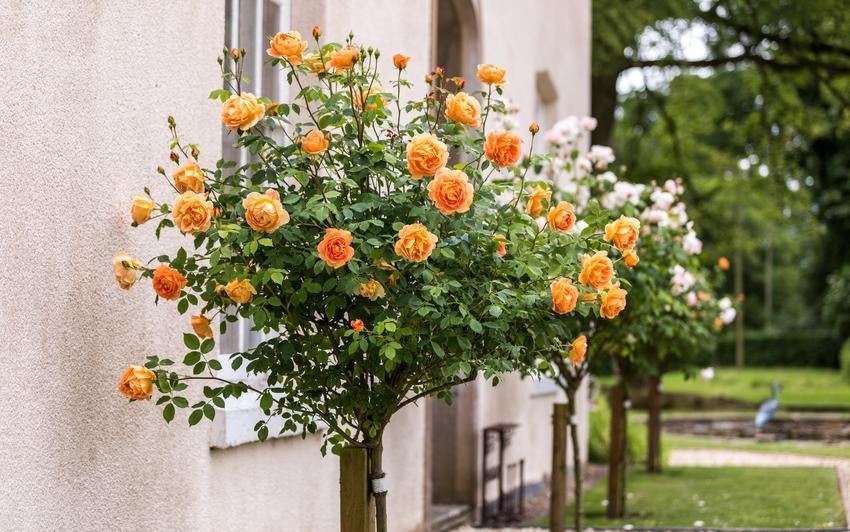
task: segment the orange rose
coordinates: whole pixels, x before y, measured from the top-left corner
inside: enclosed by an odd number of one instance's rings
[[[567,202],[563,201],[558,203],[555,207],[551,209],[547,216],[547,219],[549,226],[558,231],[565,232],[569,231],[573,226],[575,224],[576,218],[573,205]]]
[[[625,263],[628,268],[632,268],[639,263],[639,257],[636,251],[632,249],[627,249],[623,251],[623,259]]]
[[[153,287],[155,291],[161,298],[169,300],[174,300],[178,299],[182,290],[187,284],[187,279],[176,270],[166,265],[162,264],[155,269],[153,277]]]
[[[249,279],[245,279],[239,280],[233,279],[224,286],[224,290],[228,296],[237,303],[242,304],[250,302],[256,293],[256,290]]]
[[[307,42],[303,40],[299,32],[296,31],[280,32],[275,37],[270,40],[270,46],[267,50],[268,55],[275,57],[285,57],[288,61],[294,65],[300,64],[302,57],[301,55],[307,47]]]
[[[432,253],[438,240],[437,236],[429,232],[423,224],[419,223],[405,225],[399,232],[399,237],[394,246],[396,254],[412,262],[420,262],[426,260]]]
[[[491,84],[500,85],[506,83],[505,77],[506,73],[505,69],[492,64],[478,64],[476,75],[482,83],[490,85]]]
[[[697,294],[699,300],[705,302],[710,301],[711,299],[711,295],[706,292],[702,291],[698,291]]]
[[[600,308],[600,316],[608,319],[612,319],[618,315],[626,306],[626,297],[627,293],[618,283],[601,293]]]
[[[422,133],[413,137],[407,145],[406,149],[407,157],[407,165],[413,179],[420,179],[424,176],[433,176],[441,168],[445,166],[448,160],[448,151],[445,144],[432,134],[428,133]]]
[[[329,54],[329,60],[328,65],[338,71],[350,70],[354,64],[359,55],[359,49],[351,46],[350,46],[333,51]]]
[[[134,365],[130,365],[122,375],[119,381],[118,388],[121,394],[130,399],[137,400],[148,400],[152,395],[155,378],[155,374],[150,370],[142,366]]]
[[[144,223],[149,219],[154,206],[154,202],[146,196],[142,195],[136,195],[133,199],[131,210],[131,216],[135,224],[139,225]]]
[[[199,165],[195,162],[178,167],[173,174],[174,185],[180,194],[190,191],[198,193],[203,193],[205,189],[204,184],[205,177]]]
[[[355,293],[359,296],[368,298],[372,301],[376,301],[377,299],[385,297],[385,290],[383,286],[380,282],[373,278],[367,282],[360,285]]]
[[[564,314],[572,312],[574,310],[578,300],[578,289],[572,284],[572,280],[567,278],[559,278],[552,282],[550,288],[553,302],[552,309],[556,314]]]
[[[304,63],[310,71],[317,74],[326,72],[326,66],[321,55],[317,53],[313,53],[305,56],[303,58]]]
[[[192,192],[186,192],[177,197],[174,203],[172,215],[175,224],[181,232],[185,233],[194,232],[203,232],[209,229],[214,208],[212,202],[208,201],[204,195]]]
[[[538,185],[529,195],[528,201],[526,205],[526,210],[531,216],[536,217],[540,215],[545,210],[544,201],[548,204],[551,199],[551,191],[543,188]]]
[[[238,129],[244,131],[253,127],[263,118],[265,111],[264,105],[260,104],[254,95],[246,92],[240,95],[232,95],[224,104],[221,113],[221,118],[226,128],[232,131]]]
[[[334,269],[338,269],[348,263],[354,255],[355,251],[351,245],[352,240],[352,236],[349,231],[329,228],[321,242],[317,246],[319,257],[329,266]]]
[[[393,64],[397,69],[401,70],[405,69],[410,59],[410,56],[405,56],[402,54],[395,54],[393,57]]]
[[[473,199],[473,185],[468,180],[466,173],[460,170],[451,170],[447,168],[442,168],[436,172],[433,180],[427,186],[429,198],[433,201],[438,210],[445,215],[456,213],[464,213],[468,211]]]
[[[358,109],[362,109],[365,105],[365,110],[368,111],[375,110],[386,105],[386,101],[380,94],[384,92],[383,86],[377,85],[368,90],[364,93],[359,87],[354,91],[355,96],[353,104]],[[377,96],[372,101],[372,103],[367,103],[368,99],[373,96]]]
[[[520,137],[516,133],[509,131],[496,131],[489,134],[484,146],[485,157],[497,166],[504,167],[516,164],[520,159],[522,155],[522,142]]]
[[[281,203],[279,194],[276,190],[268,189],[263,195],[256,192],[252,192],[243,200],[242,204],[245,209],[245,215],[246,221],[253,230],[261,232],[271,233],[290,221],[290,217],[287,211],[283,207]]]
[[[622,250],[633,249],[640,233],[640,223],[637,219],[621,215],[620,218],[606,225],[604,236],[604,241],[612,241],[615,246]]]
[[[301,147],[310,155],[316,154],[326,151],[329,145],[329,141],[320,130],[314,129],[305,136],[301,138]]]
[[[137,274],[136,270],[141,269],[141,264],[125,253],[117,253],[113,259],[113,271],[116,281],[122,289],[128,290],[137,280]]]
[[[506,245],[507,241],[505,236],[501,234],[497,234],[493,236],[493,240],[499,243],[499,248],[495,251],[501,256],[505,256],[507,253]]]
[[[730,267],[730,262],[726,257],[722,256],[718,259],[718,260],[717,264],[720,269],[725,271],[729,269]]]
[[[581,335],[571,343],[570,357],[573,367],[578,366],[583,360],[587,351],[587,339],[585,335]]]
[[[715,330],[718,331],[722,330],[724,324],[721,318],[719,317],[715,317],[713,321],[713,325]]]
[[[613,276],[614,272],[612,261],[608,257],[606,251],[598,251],[592,256],[584,254],[581,259],[582,267],[579,277],[579,282],[598,290],[602,288],[610,282]]]
[[[446,98],[446,109],[445,114],[446,118],[455,122],[473,127],[478,127],[481,110],[479,102],[473,97],[463,92],[459,92],[455,94],[449,94]]]
[[[359,333],[363,330],[365,326],[363,321],[359,319],[355,320],[351,320],[350,323],[352,329],[355,333]]]
[[[213,333],[211,328],[209,319],[202,315],[197,315],[195,316],[191,316],[191,325],[195,334],[200,338],[213,338]]]

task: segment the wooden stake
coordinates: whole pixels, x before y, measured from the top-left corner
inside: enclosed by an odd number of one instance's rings
[[[550,506],[550,532],[563,532],[566,525],[567,483],[567,426],[569,418],[568,404],[558,403],[553,405],[552,423],[553,427],[552,440],[552,456]]]
[[[369,532],[368,502],[367,461],[367,451],[363,448],[349,446],[344,448],[340,456],[340,532]]]
[[[625,383],[621,377],[610,390],[610,407],[611,411],[609,453],[608,462],[608,497],[607,516],[611,518],[619,518],[624,516],[625,492],[626,414],[624,402],[626,398]]]
[[[661,382],[660,378],[656,376],[649,376],[648,381],[648,435],[647,458],[647,472],[652,473],[660,473],[662,468],[661,459],[661,416],[662,398],[660,386]]]

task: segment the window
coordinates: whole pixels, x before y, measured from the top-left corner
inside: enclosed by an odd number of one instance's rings
[[[268,39],[280,31],[285,31],[290,25],[291,0],[226,0],[225,25],[225,45],[226,49],[243,48],[247,53],[242,75],[250,81],[244,90],[277,102],[287,102],[289,96],[283,73],[280,69],[265,63]],[[264,417],[256,402],[256,394],[246,394],[238,399],[230,398],[226,400],[224,409],[218,411],[213,423],[210,446],[219,448],[230,447],[258,440],[252,427]],[[261,376],[249,376],[243,368],[231,370],[228,354],[253,348],[269,337],[264,333],[252,330],[252,323],[240,317],[237,322],[228,324],[227,332],[219,339],[219,359],[224,369],[219,373],[223,378],[243,380],[249,384],[262,388],[266,384]],[[235,137],[223,128],[222,141],[222,158],[237,161],[241,165],[250,162],[250,156],[246,150],[234,148]],[[283,421],[273,419],[269,423],[269,436],[276,437]]]

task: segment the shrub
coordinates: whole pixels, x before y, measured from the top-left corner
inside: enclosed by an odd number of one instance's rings
[[[589,423],[589,439],[588,443],[589,459],[590,463],[607,463],[608,457],[610,437],[609,430],[611,413],[607,400],[603,397],[599,397],[592,406]],[[628,440],[628,460],[632,463],[643,462],[646,456],[646,442],[647,436],[645,424],[631,421],[628,426],[627,436]]]
[[[850,382],[850,339],[846,340],[841,348],[840,359],[840,368],[842,377],[847,381]]]
[[[805,332],[751,332],[745,334],[745,361],[747,366],[805,366],[839,368],[839,352],[841,348],[841,340],[830,331],[820,330],[813,330]],[[716,365],[734,365],[734,337],[728,336],[719,341],[714,361]]]

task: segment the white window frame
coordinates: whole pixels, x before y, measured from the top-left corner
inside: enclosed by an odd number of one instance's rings
[[[250,91],[259,97],[264,96],[276,102],[289,103],[289,89],[282,71],[276,68],[275,74],[280,76],[276,94],[262,94],[265,54],[268,36],[263,34],[264,9],[266,2],[277,4],[279,11],[277,31],[286,31],[291,25],[291,0],[255,0],[253,13],[240,13],[240,0],[226,0],[231,15],[229,40],[231,48],[253,48],[254,53],[248,54],[248,61],[252,61],[254,76],[250,81]],[[232,397],[225,400],[225,407],[217,410],[212,426],[209,445],[213,448],[228,448],[259,440],[253,426],[259,421],[266,419],[259,406],[256,393],[250,391],[237,399]],[[260,389],[266,386],[265,378],[260,375],[249,375],[243,366],[236,370],[232,370],[229,359],[230,353],[221,353],[222,342],[220,340],[218,359],[223,368],[217,375],[229,380],[240,380]],[[237,321],[228,324],[228,335],[236,333],[238,351],[244,351],[252,347],[250,324],[245,318],[238,317]],[[279,433],[285,422],[279,417],[273,417],[268,421],[269,439],[296,435],[291,432]],[[253,17],[251,44],[239,42],[241,24],[246,15]],[[238,162],[241,166],[248,162],[248,152],[240,149]],[[260,342],[268,339],[272,334],[260,333]],[[230,141],[229,137],[225,137],[223,143]]]

